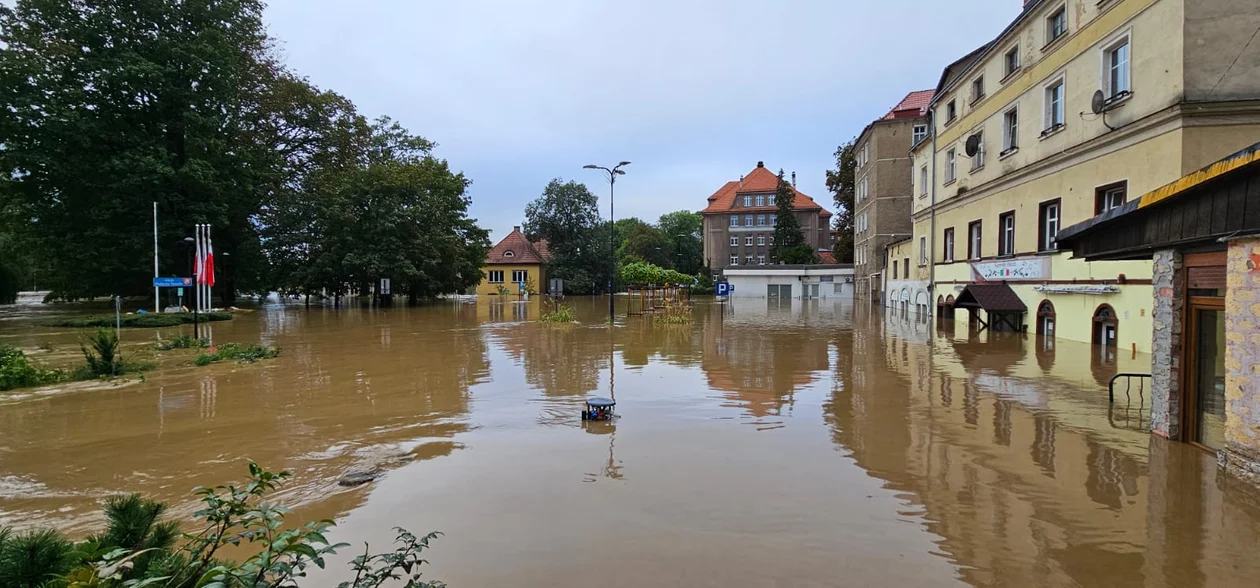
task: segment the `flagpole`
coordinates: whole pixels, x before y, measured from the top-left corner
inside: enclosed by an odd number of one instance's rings
[[[206,309],[208,313],[213,307],[212,297],[213,277],[212,273],[214,269],[212,262],[207,266],[206,273],[206,298],[207,304]],[[211,224],[206,224],[207,246],[207,258],[212,261],[213,255],[211,229]]]
[[[192,286],[194,290],[193,294],[194,336],[195,339],[200,339],[199,328],[200,293],[199,270],[200,258],[201,228],[201,224],[194,224],[194,250],[193,281]]]
[[[156,280],[159,276],[158,249],[158,232],[157,209],[157,202],[153,201],[153,233],[154,255],[154,276],[155,280],[154,287],[155,304],[154,313],[161,313],[160,289],[157,285]]]

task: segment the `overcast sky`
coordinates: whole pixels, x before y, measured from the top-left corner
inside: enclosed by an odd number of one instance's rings
[[[942,11],[940,0],[359,0],[271,0],[266,19],[290,66],[317,85],[349,96],[368,117],[386,114],[439,145],[437,154],[471,178],[472,213],[497,241],[523,219],[524,205],[538,196],[551,177],[584,181],[601,198],[601,215],[608,215],[608,184],[594,171],[581,169],[587,162],[610,166],[623,159],[634,162],[617,183],[616,217],[636,216],[651,221],[668,211],[703,208],[710,193],[764,161],[773,170],[797,171],[798,188],[832,209],[824,178],[837,145],[855,136],[868,122],[882,115],[909,91],[934,87],[944,66],[995,36],[1021,10],[1023,0],[963,0]]]

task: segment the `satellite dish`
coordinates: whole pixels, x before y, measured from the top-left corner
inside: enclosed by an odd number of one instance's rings
[[[981,139],[980,135],[972,135],[966,140],[965,147],[965,152],[968,157],[973,157],[979,152]]]
[[[1104,111],[1106,100],[1103,90],[1097,90],[1093,95],[1091,101],[1091,111],[1095,114],[1099,114]]]

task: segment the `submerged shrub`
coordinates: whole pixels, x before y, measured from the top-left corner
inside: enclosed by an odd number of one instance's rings
[[[156,343],[156,348],[160,351],[166,351],[174,349],[204,348],[209,347],[209,340],[204,338],[195,338],[190,335],[182,334],[170,339]]]
[[[194,317],[193,313],[147,313],[125,315],[118,319],[114,314],[73,317],[48,322],[49,326],[79,328],[115,328],[116,320],[120,320],[122,328],[153,328],[170,327],[194,323]],[[215,312],[199,313],[198,322],[212,322],[232,320],[234,313],[222,311]]]
[[[43,385],[56,382],[64,379],[64,373],[59,370],[49,370],[43,369],[32,363],[19,348],[6,345],[0,345],[0,391],[18,388]]]
[[[553,307],[545,311],[541,317],[541,321],[549,323],[571,323],[577,321],[576,315],[571,307],[562,303],[556,303]]]
[[[80,346],[87,363],[84,374],[88,377],[109,377],[122,375],[125,371],[120,352],[120,343],[116,333],[109,329],[98,329],[94,336],[89,337],[86,343]]]
[[[280,352],[279,348],[257,344],[247,345],[229,342],[220,345],[210,353],[204,353],[199,355],[194,362],[198,367],[222,361],[234,360],[240,363],[249,363],[264,359],[276,358]]]

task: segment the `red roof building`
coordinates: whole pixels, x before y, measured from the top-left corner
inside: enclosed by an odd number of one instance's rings
[[[779,182],[777,175],[764,166],[764,162],[759,162],[753,170],[738,180],[728,182],[707,198],[707,206],[699,212],[703,217],[705,263],[712,269],[722,269],[731,266],[769,264],[777,210],[773,199]],[[807,243],[816,249],[829,249],[832,243],[830,225],[831,212],[824,208],[809,196],[799,191],[792,181],[793,208]]]
[[[500,241],[489,251],[483,272],[483,279],[477,288],[477,295],[482,296],[500,295],[505,289],[510,295],[518,295],[524,290],[533,293],[542,292],[546,285],[544,264],[550,257],[548,245],[545,240],[530,242],[517,225],[511,232]]]

